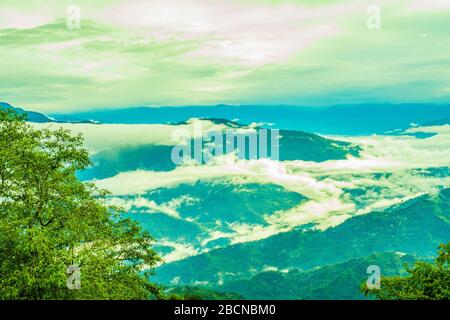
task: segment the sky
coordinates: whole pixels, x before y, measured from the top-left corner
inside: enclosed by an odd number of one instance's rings
[[[206,0],[0,0],[0,100],[25,108],[50,113],[58,113],[133,106],[243,104],[329,105],[344,103],[383,102],[421,102],[444,103],[450,100],[450,0]]]

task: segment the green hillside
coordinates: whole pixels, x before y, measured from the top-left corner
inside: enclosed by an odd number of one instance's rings
[[[321,266],[345,262],[350,259],[368,256],[376,252],[402,252],[423,257],[433,256],[436,248],[439,244],[448,240],[450,233],[450,189],[446,189],[435,195],[425,195],[391,208],[382,212],[376,212],[351,218],[339,226],[322,231],[302,231],[298,230],[277,235],[260,241],[240,244],[221,249],[162,266],[158,270],[157,280],[166,284],[176,277],[183,283],[190,283],[194,281],[207,281],[213,284],[221,280],[233,280],[251,277],[269,265],[281,269],[289,269],[296,268],[304,270],[309,270]]]
[[[365,282],[368,278],[367,267],[373,265],[379,266],[383,276],[400,275],[404,273],[404,264],[410,265],[416,260],[413,256],[396,253],[383,253],[379,254],[374,254],[368,257],[352,259],[346,262],[318,268],[314,270],[303,272],[297,269],[292,269],[286,272],[274,271],[264,272],[260,273],[248,280],[240,280],[228,283],[219,288],[224,291],[233,292],[243,295],[248,299],[338,299],[363,299],[364,297],[360,290],[361,283]]]
[[[190,184],[181,184],[175,187],[165,188],[149,191],[138,198],[154,202],[156,208],[150,210],[146,202],[135,202],[136,196],[125,196],[119,198],[125,201],[129,201],[133,203],[126,216],[140,222],[143,228],[159,239],[166,239],[183,243],[188,243],[196,247],[211,237],[210,233],[214,231],[228,233],[233,232],[232,228],[234,223],[247,224],[255,224],[266,226],[264,215],[270,215],[279,210],[287,210],[303,202],[306,198],[298,194],[287,190],[280,186],[274,184],[242,183],[235,183],[232,179],[223,178],[212,180],[203,180]],[[210,248],[228,245],[231,239],[224,237],[209,241],[203,245]],[[175,206],[179,217],[167,215],[162,209],[169,206],[175,200],[179,203]],[[220,197],[221,203],[216,202]],[[160,245],[157,249],[164,249]]]

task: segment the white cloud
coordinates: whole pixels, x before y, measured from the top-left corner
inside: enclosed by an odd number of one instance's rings
[[[443,125],[439,126],[416,126],[413,128],[408,129],[404,132],[409,133],[430,133],[441,134],[450,135],[450,125]]]
[[[281,61],[324,38],[337,34],[339,30],[336,24],[336,19],[347,16],[353,12],[364,12],[361,5],[356,2],[332,5],[325,7],[318,6],[308,7],[292,4],[276,6],[258,3],[245,3],[232,0],[228,1],[156,0],[151,1],[136,0],[117,3],[95,15],[95,19],[129,28],[136,30],[142,35],[162,41],[173,39],[181,39],[186,40],[201,39],[203,43],[199,49],[189,55],[191,57],[205,57],[213,59],[228,59],[252,65],[259,65]]]
[[[223,125],[217,125],[209,121],[192,118],[184,125],[145,124],[134,125],[120,124],[103,124],[99,125],[85,124],[65,124],[31,123],[31,125],[38,129],[47,128],[55,130],[62,128],[71,130],[75,134],[82,133],[85,139],[86,146],[92,154],[103,150],[117,148],[134,145],[147,145],[152,144],[156,145],[173,146],[179,142],[171,138],[175,132],[182,130],[186,132],[193,138],[197,138],[210,131],[221,131],[227,128]]]
[[[183,259],[197,254],[199,253],[199,250],[194,248],[191,244],[179,243],[163,239],[158,242],[158,246],[159,245],[170,247],[174,250],[167,254],[162,256],[164,263],[168,263]]]
[[[130,211],[134,207],[139,208],[139,212],[143,214],[162,213],[176,219],[182,219],[177,209],[181,206],[185,204],[195,204],[199,200],[188,196],[180,196],[182,197],[174,198],[167,202],[159,204],[152,200],[146,198],[140,197],[129,199],[120,198],[116,197],[109,199],[109,204],[114,206],[118,206],[122,208],[127,211]]]
[[[424,194],[425,193],[418,193],[404,197],[396,197],[392,199],[379,199],[381,200],[376,199],[374,203],[368,204],[365,208],[361,209],[356,212],[357,215],[365,214],[376,211],[381,211],[389,207],[403,203],[407,201],[415,198]]]

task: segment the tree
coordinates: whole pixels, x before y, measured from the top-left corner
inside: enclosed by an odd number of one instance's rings
[[[365,285],[362,291],[367,295],[372,295],[381,300],[450,300],[450,241],[448,244],[440,244],[438,256],[433,263],[421,262],[417,262],[410,268],[407,267],[407,271],[410,275],[406,277],[383,277],[381,280],[381,288],[369,290]]]
[[[154,241],[148,233],[142,231],[139,225],[129,219],[121,219],[121,209],[107,205],[108,192],[97,189],[93,184],[80,182],[74,174],[90,165],[88,151],[83,148],[83,138],[63,129],[35,129],[24,121],[24,117],[9,110],[0,111],[0,299],[146,299],[158,296],[158,288],[148,280],[154,266],[161,260],[151,247]],[[78,267],[80,271],[81,288],[77,290],[67,284]]]

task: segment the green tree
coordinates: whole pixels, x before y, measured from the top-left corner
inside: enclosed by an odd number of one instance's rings
[[[381,280],[381,289],[370,289],[363,285],[363,292],[367,295],[371,295],[382,300],[450,300],[450,241],[449,243],[440,245],[438,256],[433,263],[421,262],[416,262],[411,268],[407,267],[407,271],[410,275],[406,277],[383,277]]]
[[[128,219],[121,219],[121,210],[107,205],[107,192],[97,189],[93,184],[80,182],[75,176],[76,170],[82,170],[90,165],[88,153],[83,147],[83,138],[62,129],[35,129],[21,116],[4,109],[0,114],[0,299],[146,299],[158,296],[158,288],[148,281],[152,269],[160,260],[151,247],[154,241],[148,233],[142,231],[138,224]],[[67,269],[72,266],[80,267],[81,289],[69,289],[67,284],[70,274]]]

